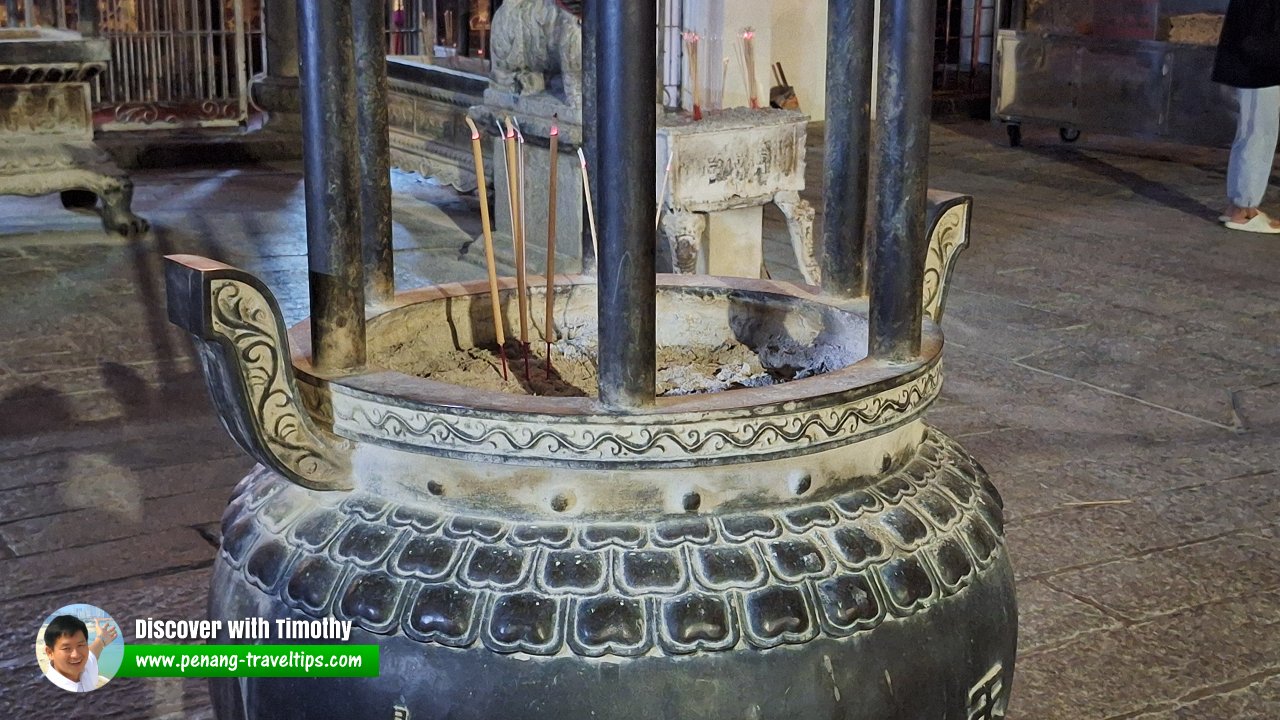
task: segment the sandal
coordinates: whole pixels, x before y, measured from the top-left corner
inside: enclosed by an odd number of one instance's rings
[[[1228,220],[1223,223],[1226,228],[1239,231],[1264,234],[1280,234],[1280,228],[1273,225],[1270,217],[1264,213],[1260,212],[1245,222],[1241,223]]]

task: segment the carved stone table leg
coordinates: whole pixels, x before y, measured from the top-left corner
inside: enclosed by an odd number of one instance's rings
[[[96,209],[106,229],[130,237],[144,233],[149,229],[149,222],[131,212],[133,184],[110,160],[104,153],[92,145],[75,143],[30,144],[11,151],[0,149],[0,195],[11,194],[32,197],[59,192],[64,206],[73,209]]]
[[[145,232],[150,225],[131,211],[133,184],[104,151],[94,145],[87,83],[0,85],[0,195],[36,196],[60,192],[64,206],[73,209],[96,209],[108,230],[131,236]]]
[[[705,214],[669,209],[663,216],[661,224],[663,234],[670,246],[674,272],[681,274],[694,274],[700,271],[700,262],[701,246],[706,233],[707,220]]]
[[[774,201],[786,218],[789,233],[798,266],[806,282],[812,285],[818,285],[821,279],[820,268],[816,255],[813,234],[815,211],[811,204],[800,198],[799,193],[790,191],[776,193]]]
[[[126,236],[131,237],[147,232],[149,228],[149,222],[133,213],[131,209],[134,188],[131,180],[126,177],[117,177],[103,176],[106,180],[101,191],[97,193],[102,202],[98,210],[105,227]]]

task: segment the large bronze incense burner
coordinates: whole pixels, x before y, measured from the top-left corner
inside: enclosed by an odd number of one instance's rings
[[[823,289],[762,280],[653,274],[653,116],[624,110],[646,80],[600,57],[599,94],[583,111],[601,120],[600,152],[622,160],[618,177],[600,179],[600,274],[454,284],[402,292],[365,304],[384,237],[356,236],[341,212],[311,213],[313,316],[288,330],[267,287],[246,272],[203,258],[175,255],[167,266],[169,317],[192,334],[226,429],[261,463],[238,487],[226,513],[210,602],[211,618],[336,618],[354,623],[351,642],[379,644],[382,670],[377,678],[261,678],[213,681],[219,718],[808,718],[988,720],[1005,716],[1016,654],[1016,610],[999,495],[976,460],[922,418],[942,387],[943,308],[952,264],[968,240],[968,198],[924,191],[919,125],[886,111],[875,142],[900,154],[901,164],[880,163],[875,228],[868,236],[865,286],[830,256],[864,251],[845,236],[824,237]],[[898,109],[927,108],[928,53],[906,42],[931,15],[905,0],[886,3],[885,38],[894,53],[880,89],[905,97]],[[586,5],[586,29],[636,67],[652,67],[653,7],[618,2]],[[316,145],[309,126],[308,201],[331,209],[346,177],[358,199],[355,140]],[[350,8],[299,8],[308,33],[350,32]],[[498,346],[513,356],[546,345],[549,356],[502,382]],[[870,87],[869,75],[836,72],[832,82],[854,84],[849,103]],[[317,107],[342,97],[341,81],[315,91]],[[828,170],[857,163],[829,147]],[[311,63],[341,44],[317,42]],[[513,339],[524,324],[535,330],[522,344]]]

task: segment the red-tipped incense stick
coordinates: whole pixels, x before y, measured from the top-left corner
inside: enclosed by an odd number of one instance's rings
[[[655,233],[659,226],[664,206],[665,195],[672,167],[675,151],[674,144],[669,148],[669,153],[661,185],[658,190],[656,203],[655,222]]]
[[[682,34],[684,42],[685,53],[689,63],[689,73],[692,101],[692,120],[701,120],[702,116],[701,105],[701,90],[698,80],[698,46],[700,38],[696,32],[687,31]]]
[[[504,159],[504,166],[506,171],[508,190],[508,206],[511,225],[513,248],[517,274],[517,292],[519,296],[522,250],[520,243],[516,158],[516,139],[514,130],[509,119],[505,130],[499,119],[498,125],[503,134],[505,154]],[[522,305],[524,301],[518,297],[518,305]]]
[[[742,49],[746,80],[748,87],[749,104],[752,109],[759,109],[757,83],[755,71],[754,43],[755,35],[753,28],[748,27],[743,30],[742,37]]]

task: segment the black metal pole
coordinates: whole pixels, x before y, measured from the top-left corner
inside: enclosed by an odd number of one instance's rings
[[[881,61],[877,99],[877,132],[873,146],[878,162],[876,177],[876,218],[869,260],[870,354],[874,357],[899,360],[914,357],[920,351],[924,268],[926,253],[926,213],[933,49],[936,0],[882,0]]]
[[[582,147],[587,165],[587,171],[591,184],[591,207],[599,207],[598,163],[598,133],[595,121],[597,114],[597,98],[596,37],[599,25],[600,3],[589,0],[582,5],[582,128]],[[582,210],[582,273],[590,274],[596,271],[598,261],[593,243],[587,205],[588,199],[584,197]]]
[[[874,57],[873,48],[876,18],[874,0],[829,0],[826,69],[826,94],[824,227],[821,262],[823,287],[830,293],[847,297],[859,296],[864,290],[865,240],[869,198],[868,194]]]
[[[364,276],[366,303],[388,303],[394,295],[394,266],[392,244],[390,165],[390,149],[388,127],[388,99],[386,17],[385,0],[357,0],[353,3],[355,42],[355,64],[357,95],[357,119],[362,176],[361,195]]]
[[[352,4],[298,0],[300,84],[302,103],[304,168],[313,362],[321,367],[334,369],[356,367],[365,362],[364,269],[361,244],[360,179],[361,167],[357,131]]]
[[[656,81],[656,3],[612,0],[600,4],[596,43],[598,152],[600,172],[591,180],[599,185],[598,223],[600,252],[598,280],[599,344],[599,382],[601,402],[610,407],[640,407],[654,403],[656,369],[654,232],[656,115],[652,97]]]
[[[13,27],[17,26],[17,0],[5,0],[6,18],[6,26]]]

